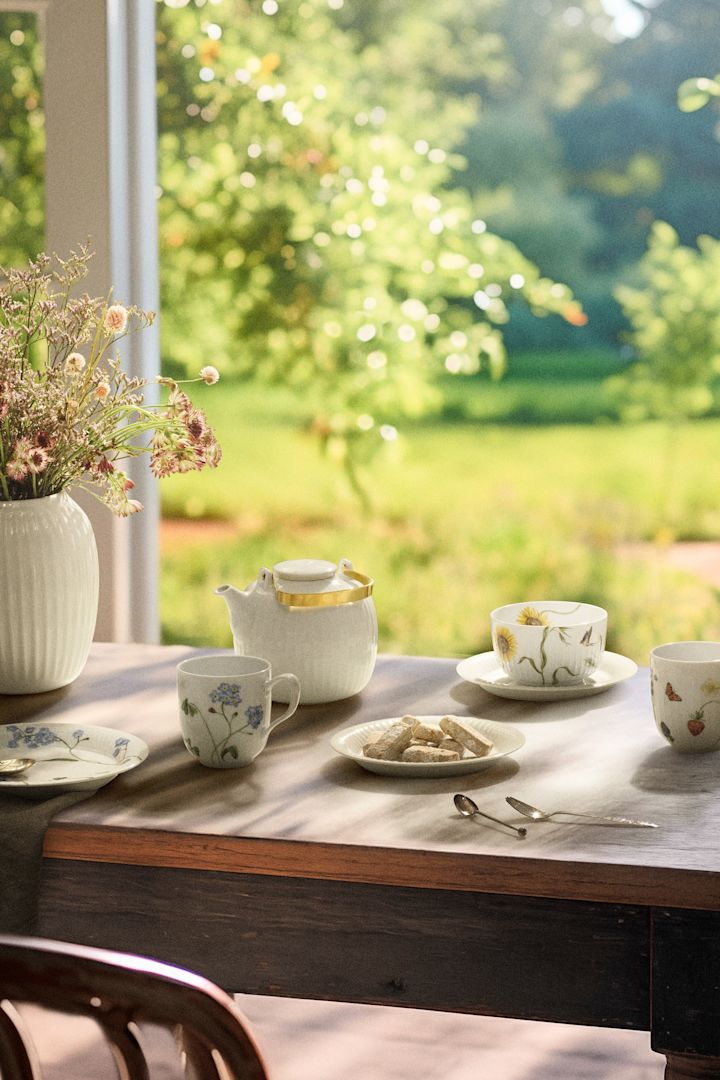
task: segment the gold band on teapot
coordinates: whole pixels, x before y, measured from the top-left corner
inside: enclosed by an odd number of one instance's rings
[[[313,608],[337,606],[359,601],[368,598],[372,593],[374,584],[373,579],[368,576],[356,571],[348,569],[343,571],[344,576],[358,582],[357,586],[347,589],[315,593],[292,593],[279,589],[275,577],[273,578],[277,600],[286,606],[306,608]]]

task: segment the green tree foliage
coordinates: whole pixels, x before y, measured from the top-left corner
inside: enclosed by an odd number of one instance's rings
[[[5,13],[0,16],[0,209],[1,265],[20,265],[44,247],[44,120],[41,102],[42,54],[38,37],[36,16],[28,13]]]
[[[198,352],[225,368],[283,381],[308,392],[317,431],[337,450],[371,447],[394,433],[391,421],[428,410],[438,401],[432,377],[440,371],[501,373],[506,360],[502,334],[513,298],[520,297],[538,315],[556,311],[572,324],[584,319],[568,288],[548,279],[512,244],[489,231],[470,193],[453,182],[465,163],[455,149],[478,113],[477,95],[446,93],[456,65],[502,65],[499,38],[479,30],[481,10],[493,8],[495,0],[483,0],[468,19],[467,5],[451,0],[440,8],[429,0],[361,5],[351,18],[337,0],[306,0],[285,4],[225,0],[209,5],[172,0],[158,7],[162,274],[165,351],[176,360],[196,367]]]
[[[720,98],[720,74],[713,78],[695,77],[683,81],[678,89],[678,104],[681,110],[687,112],[694,112],[708,104],[714,98]]]
[[[600,83],[608,56],[615,46],[612,21],[600,0],[580,0],[570,6],[563,0],[529,0],[496,5],[487,21],[505,46],[506,69],[499,78],[495,71],[476,73],[470,87],[482,96],[483,106],[461,149],[469,167],[457,180],[475,192],[489,226],[515,243],[549,275],[560,275],[581,298],[589,317],[589,326],[575,337],[556,319],[539,325],[521,310],[513,314],[506,337],[509,347],[578,347],[590,341],[613,341],[622,323],[621,313],[612,299],[612,269],[599,269],[594,255],[604,244],[603,230],[596,217],[595,193],[583,189],[566,163],[567,150],[556,128],[564,116],[582,108]],[[579,137],[592,141],[594,133],[586,129]]]
[[[598,270],[621,273],[643,256],[650,226],[654,220],[666,220],[676,229],[682,242],[690,245],[701,232],[720,236],[720,200],[716,197],[720,182],[720,144],[712,131],[716,120],[709,111],[692,116],[682,116],[677,107],[677,85],[701,71],[714,70],[720,33],[720,5],[708,0],[661,0],[647,7],[647,26],[638,36],[618,43],[606,55],[601,81],[579,107],[556,118],[555,127],[562,141],[572,191],[588,194],[593,202],[595,216],[602,229],[602,240],[593,253],[592,265]]]
[[[632,328],[628,336],[639,358],[626,373],[611,381],[624,403],[626,418],[664,417],[675,420],[706,414],[716,403],[712,385],[720,371],[720,240],[700,235],[696,248],[681,245],[676,231],[665,222],[658,222],[652,227],[648,249],[640,264],[640,280],[637,286],[620,286],[616,292]]]

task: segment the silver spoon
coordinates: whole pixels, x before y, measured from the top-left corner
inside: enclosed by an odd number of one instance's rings
[[[525,837],[527,833],[526,827],[519,827],[509,824],[486,813],[480,810],[474,801],[466,795],[460,794],[454,795],[454,804],[461,815],[468,817],[478,815],[504,827],[512,830],[520,837]]]
[[[25,771],[35,764],[35,759],[27,758],[10,758],[8,759],[0,759],[0,776],[6,776],[15,775]]]
[[[632,827],[644,827],[657,828],[657,824],[647,821],[639,820],[567,811],[558,811],[544,812],[533,806],[511,796],[506,796],[506,802],[521,814],[535,821],[548,821],[557,816],[577,817],[587,819],[589,823]]]

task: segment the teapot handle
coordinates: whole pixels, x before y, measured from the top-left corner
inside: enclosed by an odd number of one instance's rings
[[[300,683],[296,675],[285,673],[274,677],[268,681],[267,688],[271,693],[272,687],[280,681],[284,680],[290,683],[291,690],[290,699],[287,710],[278,717],[270,720],[269,729],[271,731],[282,722],[292,716],[298,707],[300,695]]]

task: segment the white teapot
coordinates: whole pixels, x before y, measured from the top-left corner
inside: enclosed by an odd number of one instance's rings
[[[225,598],[229,608],[235,653],[268,658],[273,671],[293,672],[300,681],[302,704],[317,704],[342,699],[358,692],[366,686],[374,670],[377,652],[377,621],[372,596],[373,580],[354,570],[349,560],[343,558],[339,564],[317,559],[297,559],[278,563],[271,570],[262,567],[256,580],[243,591],[229,585],[221,585],[214,591]],[[280,684],[275,700],[288,701]]]

